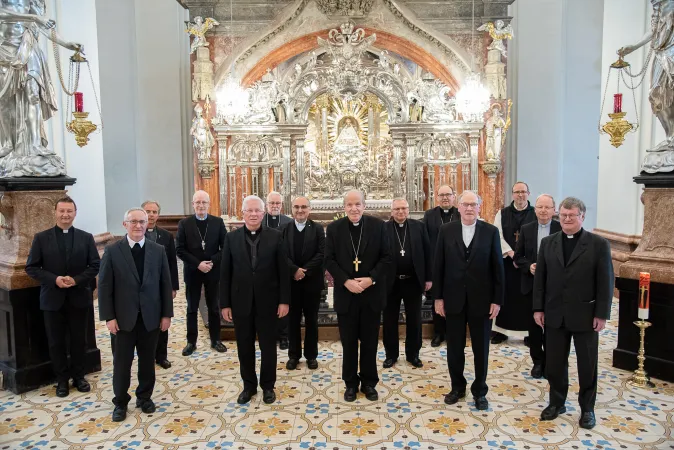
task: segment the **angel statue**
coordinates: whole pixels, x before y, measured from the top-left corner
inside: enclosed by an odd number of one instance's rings
[[[492,109],[492,114],[485,124],[486,132],[486,141],[487,159],[491,161],[500,159],[500,155],[505,142],[505,138],[508,125],[501,112],[501,108],[499,104],[495,104]]]
[[[649,43],[653,54],[653,63],[651,71],[651,84],[649,94],[649,99],[652,110],[662,125],[666,134],[666,139],[654,148],[647,151],[646,157],[642,165],[642,170],[649,173],[660,172],[669,172],[674,170],[674,28],[674,0],[651,0],[653,11],[651,22],[651,29],[636,44],[623,47],[617,51],[621,58]]]
[[[488,50],[497,50],[501,53],[503,57],[507,57],[507,53],[505,45],[503,41],[505,39],[512,39],[513,35],[513,30],[511,24],[505,25],[504,21],[499,19],[495,23],[489,22],[484,24],[477,29],[479,31],[487,31],[493,40],[492,43],[488,46]]]
[[[215,140],[212,135],[210,129],[207,119],[203,117],[203,107],[198,103],[194,108],[195,114],[190,131],[190,134],[193,138],[193,145],[194,149],[197,153],[197,159],[202,161],[211,159],[211,150],[215,144]]]
[[[82,52],[82,45],[64,40],[55,32],[55,22],[44,17],[46,10],[45,0],[0,0],[0,177],[49,176],[59,176],[66,175],[65,165],[62,159],[47,147],[48,143],[43,123],[50,119],[57,110],[55,94],[51,80],[47,58],[43,52],[39,43],[40,34],[57,44],[76,52]]]
[[[208,43],[205,38],[205,34],[213,27],[219,25],[219,22],[212,18],[206,18],[205,20],[200,16],[196,16],[193,22],[185,22],[187,26],[186,32],[194,37],[191,46],[191,53],[195,52],[198,47],[208,47]]]

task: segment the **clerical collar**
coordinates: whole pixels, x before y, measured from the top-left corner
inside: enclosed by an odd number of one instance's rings
[[[151,233],[154,232],[154,228],[148,228],[146,231]]]
[[[350,221],[349,219],[349,224],[355,227],[359,226],[360,225],[360,221],[355,223]],[[361,220],[362,222],[362,217]]]
[[[263,227],[261,227],[256,230],[252,230],[248,229],[244,224],[244,229],[246,233],[253,235],[255,235],[261,232],[262,228]]]
[[[61,231],[63,232],[61,233],[67,234],[72,227],[72,226],[66,229],[64,229],[60,227],[57,225],[56,224],[56,228]]]
[[[133,248],[135,244],[139,244],[141,248],[143,248],[145,243],[145,237],[144,237],[139,241],[137,242],[130,238],[131,237],[127,234],[126,236],[128,243],[131,248]]]
[[[395,223],[399,226],[397,227],[402,227],[400,228],[404,227],[404,226],[406,222],[406,219],[404,222],[400,223],[397,222]]]
[[[196,219],[202,221],[207,220],[208,216],[208,214],[207,214],[202,218],[195,214]]]
[[[582,227],[579,231],[573,234],[568,234],[564,233],[565,236],[569,239],[579,238],[583,231],[583,229]]]
[[[444,214],[449,214],[449,209],[443,209],[442,212],[443,210]]]
[[[273,220],[276,220],[277,218],[277,216],[273,215],[271,216]]]

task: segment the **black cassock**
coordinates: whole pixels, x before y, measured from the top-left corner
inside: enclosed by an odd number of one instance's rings
[[[521,273],[513,264],[513,259],[509,256],[503,259],[505,272],[505,284],[506,290],[504,303],[496,319],[496,325],[501,328],[514,331],[527,331],[532,314],[530,302],[521,292]],[[527,207],[520,211],[515,208],[514,202],[501,210],[501,226],[503,237],[514,252],[522,224],[523,225],[537,220],[534,208],[529,203]]]

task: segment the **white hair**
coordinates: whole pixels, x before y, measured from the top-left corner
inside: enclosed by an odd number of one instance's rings
[[[364,206],[365,206],[365,196],[362,190],[350,190],[344,194],[343,200],[343,204],[345,204],[346,200],[346,199],[349,195],[353,193],[357,193],[361,196],[361,200]]]
[[[544,197],[550,198],[553,204],[553,207],[557,206],[556,205],[554,198],[552,195],[545,193],[541,194],[536,198],[535,205],[538,201],[538,200]]]
[[[263,200],[259,197],[255,195],[250,195],[246,197],[245,197],[242,203],[242,210],[247,210],[247,204],[251,201],[258,201],[260,204],[262,209],[264,210],[265,204]]]
[[[122,221],[127,222],[128,220],[129,214],[135,211],[137,211],[141,212],[145,215],[146,221],[148,218],[148,216],[145,210],[141,207],[133,207],[126,211],[124,215],[124,220]]]
[[[461,205],[462,200],[465,195],[470,193],[475,195],[476,196],[478,205],[482,205],[482,199],[480,195],[476,192],[472,190],[465,190],[458,196],[457,203]]]
[[[270,201],[270,197],[273,195],[277,195],[281,197],[282,199],[282,194],[276,191],[270,191],[266,198],[268,203]]]
[[[202,190],[198,190],[194,193],[193,198],[193,202],[196,195],[201,193],[205,194],[208,201],[210,202],[210,196],[207,191]]]

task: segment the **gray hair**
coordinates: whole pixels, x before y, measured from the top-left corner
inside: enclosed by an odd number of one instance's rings
[[[553,207],[557,206],[556,205],[554,198],[552,195],[546,193],[540,194],[536,199],[535,205],[538,201],[538,200],[544,197],[550,198],[553,204]]]
[[[260,204],[262,209],[264,210],[265,204],[265,202],[259,197],[255,195],[249,195],[243,199],[242,206],[242,210],[247,210],[247,204],[252,201],[258,201]]]
[[[274,191],[270,191],[272,192],[269,192],[266,198],[268,203],[269,201],[269,200],[272,195],[277,195],[281,197],[282,199],[282,196],[280,192]]]
[[[482,205],[482,199],[480,195],[475,191],[471,190],[465,190],[458,196],[457,200],[457,204],[461,204],[462,200],[465,195],[470,193],[475,195],[476,196],[478,205]]]
[[[210,203],[210,196],[207,191],[202,190],[198,190],[194,193],[193,198],[193,202],[195,197],[195,196],[200,193],[202,193],[206,195],[206,197]]]
[[[161,212],[161,205],[156,201],[150,199],[143,202],[141,205],[142,208],[145,208],[146,205],[151,204],[156,204],[158,208],[158,212]]]
[[[584,216],[586,212],[586,206],[583,201],[577,198],[573,197],[566,197],[560,204],[560,211],[562,207],[563,209],[571,209],[578,208],[579,212]]]
[[[303,199],[307,200],[309,207],[311,207],[311,201],[308,197],[304,196],[298,196],[294,198],[292,202],[293,203],[299,199]]]
[[[147,216],[148,218],[146,211],[141,207],[133,207],[126,211],[124,215],[124,222],[127,222],[129,214],[135,211],[139,211],[143,213],[145,216],[147,221]]]
[[[361,200],[364,206],[365,204],[365,197],[364,193],[360,190],[350,190],[344,194],[343,199],[343,204],[345,204],[346,198],[349,195],[353,193],[357,193],[361,196]]]
[[[397,197],[393,199],[391,204],[393,207],[393,203],[394,203],[398,201],[404,201],[409,207],[409,203],[406,198],[402,197]]]

